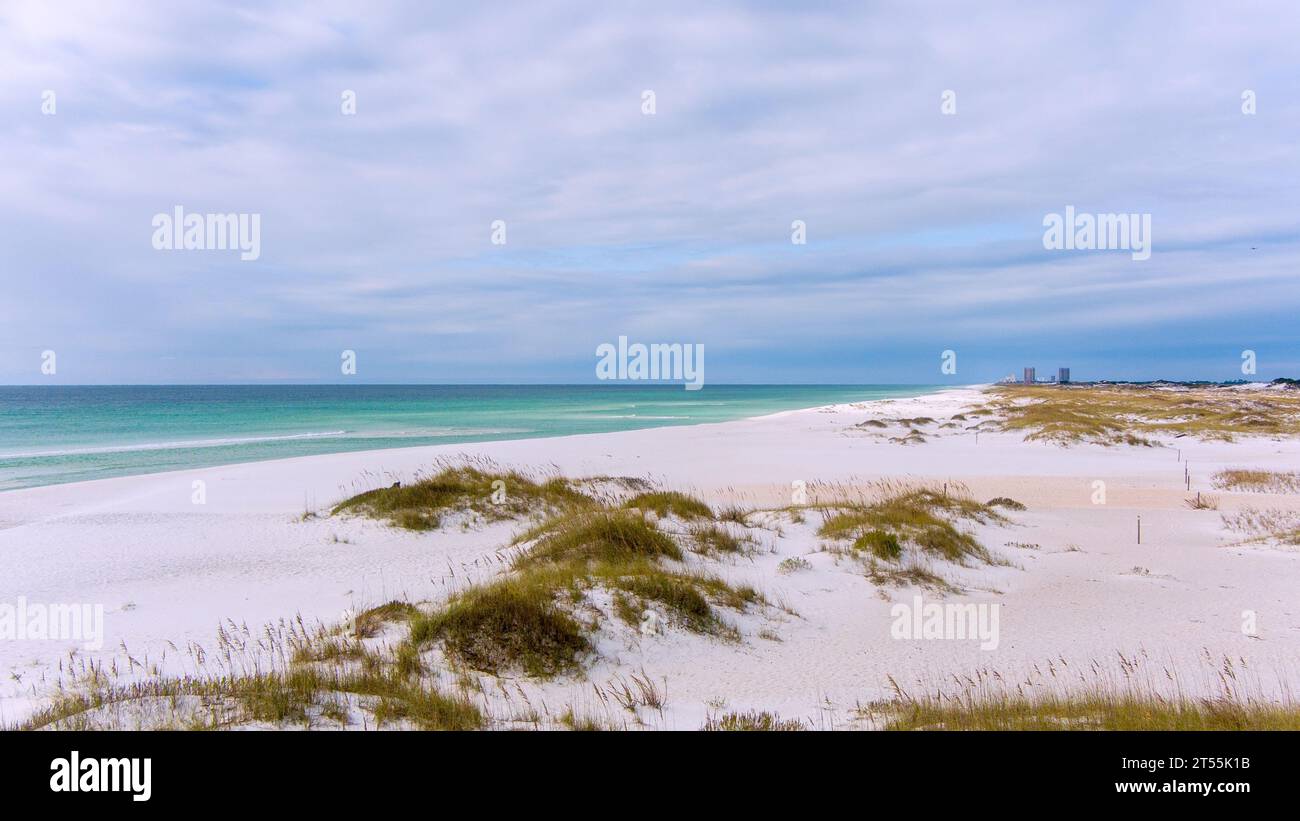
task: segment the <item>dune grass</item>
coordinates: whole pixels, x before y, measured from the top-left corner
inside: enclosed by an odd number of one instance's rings
[[[715,604],[738,610],[764,602],[763,596],[751,587],[735,587],[718,578],[697,572],[669,571],[646,557],[624,557],[611,561],[581,561],[558,565],[531,565],[521,573],[486,586],[473,587],[453,598],[445,608],[414,621],[409,640],[417,647],[440,640],[446,655],[465,667],[494,674],[519,671],[542,679],[577,672],[595,646],[589,636],[600,627],[598,618],[579,619],[570,610],[588,603],[588,595],[599,589],[613,591],[613,615],[630,626],[638,626],[647,607],[659,607],[670,622],[688,631],[735,640],[739,634],[719,616]]]
[[[1290,392],[1267,390],[1244,391],[1221,387],[1164,387],[1136,385],[1046,386],[1008,386],[989,389],[990,400],[983,410],[991,412],[991,418],[981,423],[981,428],[1024,433],[1025,440],[1042,440],[1065,444],[1083,442],[1111,445],[1152,446],[1160,439],[1189,435],[1204,440],[1231,441],[1239,435],[1300,436],[1300,395]]]
[[[920,430],[910,429],[905,436],[892,437],[888,440],[892,443],[904,445],[917,445],[926,443],[927,440]]]
[[[122,645],[123,666],[117,661],[70,655],[61,666],[55,692],[46,706],[15,725],[0,725],[0,730],[215,730],[256,727],[304,729],[389,726],[439,730],[465,730],[483,727],[489,718],[464,689],[449,691],[441,680],[425,680],[422,665],[404,663],[400,652],[394,657],[383,640],[367,643],[352,636],[356,617],[339,626],[308,626],[301,618],[287,619],[255,629],[229,620],[218,627],[216,647],[210,650],[191,642],[183,651],[169,644],[171,652],[185,655],[185,674],[163,672],[147,651],[141,657]],[[363,612],[394,623],[406,621],[413,609],[408,603],[391,602]]]
[[[1183,731],[1300,730],[1300,704],[1291,696],[1284,674],[1278,672],[1277,683],[1269,687],[1242,657],[1213,657],[1206,651],[1197,668],[1181,669],[1153,660],[1144,650],[1136,654],[1117,653],[1110,659],[1071,663],[1062,657],[1037,662],[1018,673],[983,667],[917,685],[921,694],[909,693],[892,678],[888,680],[894,697],[858,710],[874,727],[889,730],[1102,730]],[[1188,682],[1196,682],[1192,696],[1183,687]]]
[[[801,556],[786,557],[778,564],[777,571],[779,574],[786,575],[813,569],[813,565],[805,558]]]
[[[718,522],[729,522],[746,527],[750,527],[749,518],[751,511],[736,505],[729,505],[720,509],[716,513],[716,518]]]
[[[674,515],[684,519],[713,518],[713,511],[706,503],[692,496],[676,491],[655,491],[638,494],[624,503],[625,508],[652,511],[661,517]]]
[[[965,730],[988,731],[1083,730],[1120,731],[1203,731],[1300,730],[1300,704],[1228,697],[1217,698],[1163,697],[1147,692],[1092,690],[1062,694],[1051,694],[1032,697],[1016,694],[983,695],[978,697],[946,698],[930,696],[898,702],[887,710],[886,730]]]
[[[895,424],[902,425],[913,428],[934,424],[936,420],[930,417],[922,416],[909,418],[899,418],[892,420]]]
[[[881,562],[873,555],[865,562],[866,576],[874,585],[893,587],[917,587],[945,593],[961,593],[962,589],[936,573],[923,562],[914,561],[907,563],[889,561]]]
[[[417,647],[433,640],[442,640],[447,654],[470,668],[495,674],[519,668],[531,676],[548,677],[576,670],[580,665],[580,657],[592,649],[581,624],[556,603],[557,585],[553,574],[534,574],[468,589],[455,597],[437,613],[419,616],[412,625],[409,641]]]
[[[374,709],[374,714],[380,726],[395,721],[405,721],[422,730],[454,730],[459,731],[480,729],[484,726],[485,718],[479,708],[463,696],[449,696],[433,688],[422,687],[396,674],[384,677],[373,677],[373,690],[367,693],[358,686],[355,691],[378,697],[378,702]]]
[[[438,641],[448,657],[466,668],[497,674],[516,670],[541,678],[576,672],[595,646],[591,636],[599,629],[602,610],[592,603],[598,590],[610,592],[613,616],[632,626],[638,626],[647,608],[659,608],[668,623],[691,632],[735,639],[739,634],[718,615],[717,606],[741,610],[765,600],[755,589],[737,586],[681,565],[687,556],[677,542],[637,509],[600,507],[569,509],[530,529],[515,541],[521,551],[512,564],[512,575],[489,584],[472,587],[455,596],[439,611],[415,618],[409,641],[416,649]],[[716,546],[724,541],[719,534],[709,534]]]
[[[622,614],[624,618],[631,612],[642,613],[646,607],[659,604],[683,627],[692,632],[736,639],[739,635],[718,616],[715,605],[741,611],[751,605],[767,603],[765,599],[754,587],[735,586],[715,576],[700,572],[667,570],[651,562],[638,561],[633,563],[607,564],[593,568],[585,578],[587,584],[615,589],[634,598],[637,604]],[[625,597],[626,606],[633,603]]]
[[[747,546],[752,544],[752,538],[744,536],[739,537],[724,528],[712,523],[706,524],[696,524],[689,529],[689,534],[694,540],[697,552],[708,554],[730,554],[737,555],[747,552]]]
[[[954,521],[967,520],[983,523],[1004,522],[1004,517],[992,508],[976,501],[957,488],[947,493],[928,488],[882,485],[883,495],[875,500],[847,502],[829,505],[829,514],[819,529],[819,535],[827,538],[853,540],[854,547],[870,552],[880,559],[893,560],[901,558],[903,545],[910,545],[923,552],[954,562],[962,562],[971,558],[990,562],[990,555],[974,536],[956,527]]]
[[[808,729],[803,721],[790,719],[781,719],[778,714],[765,711],[748,711],[746,712],[731,712],[715,717],[710,715],[701,729],[705,731],[750,731],[767,732],[802,731]]]
[[[437,529],[446,515],[458,512],[472,512],[491,522],[516,518],[539,511],[547,511],[573,506],[590,506],[594,501],[566,479],[556,477],[538,480],[517,471],[502,471],[489,464],[480,465],[447,465],[432,475],[423,477],[412,483],[370,490],[351,497],[334,506],[332,514],[355,513],[385,520],[397,527],[420,531]]]
[[[866,532],[858,536],[852,544],[855,549],[867,551],[878,558],[890,561],[895,561],[902,557],[903,549],[895,534],[881,530],[875,529]]]
[[[1253,469],[1227,469],[1215,473],[1212,479],[1214,487],[1226,490],[1262,493],[1274,493],[1285,494],[1300,493],[1300,472],[1286,471],[1272,471]]]
[[[1014,499],[1007,497],[996,497],[986,502],[986,506],[991,508],[1000,507],[1007,510],[1018,511],[1023,511],[1027,509],[1024,504]]]
[[[642,602],[651,601],[659,604],[673,613],[687,629],[693,632],[717,634],[725,628],[710,603],[700,591],[697,581],[692,578],[663,573],[640,573],[617,577],[616,586],[625,593],[638,597]]]
[[[976,702],[914,701],[901,708],[886,724],[886,730],[1035,730],[1190,731],[1300,730],[1300,706],[1260,703],[1240,703],[1223,700],[1163,700],[1094,694],[1080,697],[1010,698]]]
[[[600,510],[556,517],[539,529],[543,534],[534,547],[516,560],[516,569],[547,563],[553,564],[598,561],[617,563],[635,558],[665,557],[679,561],[683,556],[681,547],[636,511]]]
[[[419,611],[416,607],[408,602],[395,600],[363,611],[354,617],[354,635],[358,638],[370,638],[378,634],[383,627],[388,623],[407,621],[417,615]]]
[[[369,653],[359,663],[295,664],[287,669],[240,675],[161,677],[142,682],[110,683],[104,672],[95,672],[83,687],[65,693],[22,723],[1,730],[217,730],[241,727],[301,727],[307,729],[356,726],[356,710],[362,706],[375,720],[365,726],[438,730],[471,730],[495,727],[541,726],[544,720],[533,710],[530,717],[492,716],[470,698],[473,685],[462,684],[460,692],[450,692],[403,671],[389,660]],[[1119,666],[1094,661],[1071,667],[1059,658],[1035,664],[1022,674],[1003,674],[987,668],[950,676],[924,687],[922,696],[910,695],[890,679],[895,697],[860,706],[853,712],[871,728],[889,730],[987,731],[1082,730],[1199,731],[1300,730],[1300,707],[1287,695],[1266,697],[1268,690],[1240,659],[1223,658],[1212,671],[1219,694],[1202,697],[1181,696],[1183,675],[1171,669],[1149,669],[1149,659],[1119,655]],[[640,707],[663,711],[667,689],[641,673],[628,680],[618,675],[596,693],[634,716]],[[787,719],[762,709],[718,715],[711,712],[701,729],[711,731],[782,731],[812,729],[807,721]],[[619,721],[571,705],[562,713],[552,713],[554,724],[571,729],[620,729]]]
[[[1276,508],[1264,509],[1248,507],[1233,513],[1220,514],[1222,521],[1226,529],[1242,536],[1246,543],[1256,543],[1260,544],[1273,543],[1288,547],[1300,546],[1300,512]]]
[[[340,697],[353,696],[367,700],[377,721],[402,719],[423,730],[465,730],[481,728],[485,720],[480,710],[463,695],[452,695],[412,679],[363,665],[353,671],[340,668],[323,669],[315,665],[296,665],[292,668],[240,675],[160,677],[137,683],[108,684],[99,677],[85,693],[66,693],[12,729],[25,730],[52,729],[220,729],[258,724],[273,726],[296,725],[310,728],[341,719]],[[122,726],[121,709],[141,708],[135,724]],[[156,716],[149,710],[150,705],[160,708]]]

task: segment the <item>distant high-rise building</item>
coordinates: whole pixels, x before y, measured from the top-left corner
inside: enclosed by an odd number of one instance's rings
[[[1035,368],[1031,367],[1025,367],[1023,373],[1023,382],[1026,384],[1032,384],[1036,381],[1035,372]]]
[[[1060,383],[1070,383],[1070,369],[1067,367],[1060,367],[1058,370],[1058,376],[1057,381]]]

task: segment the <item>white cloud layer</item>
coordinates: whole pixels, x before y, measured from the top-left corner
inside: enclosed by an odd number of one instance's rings
[[[1023,364],[1073,364],[1076,376],[1233,378],[1242,348],[1260,351],[1260,376],[1300,375],[1297,155],[1300,16],[1291,4],[962,4],[927,10],[874,4],[525,3],[435,7],[426,3],[12,3],[0,7],[0,256],[0,382],[39,382],[39,352],[58,350],[61,382],[336,380],[339,350],[357,349],[366,381],[592,381],[595,345],[618,337],[708,344],[711,381],[939,382],[939,352],[958,350],[960,382],[995,378]],[[1050,253],[1041,246],[1043,216],[1069,205],[1090,212],[1151,213],[1155,246],[1151,260],[1135,263],[1126,252]],[[150,244],[152,216],[180,204],[188,211],[261,213],[262,255],[255,263],[221,252],[156,252]],[[489,224],[506,220],[508,245],[489,244]],[[790,245],[790,222],[807,222],[808,245]],[[942,90],[957,91],[957,114],[940,113]],[[357,115],[340,114],[343,90],[357,92]],[[640,113],[644,89],[655,91],[657,114]],[[1256,92],[1257,114],[1241,113],[1243,90]],[[45,89],[57,93],[57,114],[40,112]]]

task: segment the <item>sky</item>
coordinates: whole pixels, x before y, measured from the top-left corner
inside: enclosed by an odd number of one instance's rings
[[[0,17],[0,384],[302,382],[593,383],[598,345],[618,340],[704,345],[707,382],[978,384],[1036,365],[1040,374],[1070,365],[1075,379],[1265,379],[1300,376],[1300,16],[1293,2],[1028,4],[804,3],[31,3],[5,1]],[[1044,217],[1065,211],[1150,215],[1151,258],[1136,261],[1128,251],[1045,249]],[[154,217],[183,212],[258,215],[261,255],[250,261],[231,250],[155,249]],[[355,351],[356,375],[341,374],[342,351]],[[1244,350],[1255,351],[1256,373],[1242,375]],[[806,225],[806,243],[791,242],[796,219]],[[944,351],[955,352],[955,373],[942,371]],[[496,220],[505,224],[505,244],[492,242]]]

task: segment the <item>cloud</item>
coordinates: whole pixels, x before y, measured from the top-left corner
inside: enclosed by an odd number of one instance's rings
[[[968,381],[999,377],[1039,351],[1077,357],[1102,375],[1233,377],[1241,348],[1282,333],[1300,305],[1297,265],[1295,44],[1300,22],[1282,2],[1195,16],[1179,5],[1102,3],[1078,10],[991,4],[939,11],[840,4],[497,4],[490,7],[430,8],[427,4],[259,3],[220,9],[203,4],[13,3],[0,10],[0,157],[0,246],[6,269],[0,316],[0,382],[34,382],[42,349],[59,350],[61,379],[90,382],[336,379],[339,349],[362,353],[361,378],[378,381],[592,380],[595,344],[623,334],[655,341],[707,342],[712,380],[935,382],[939,350],[957,348]],[[151,216],[180,204],[188,211],[261,213],[262,257],[254,264],[217,251],[157,252],[149,245]],[[1141,264],[1122,252],[1044,252],[1041,219],[1069,204],[1083,211],[1152,213],[1156,253]],[[792,220],[807,222],[808,245],[789,244]],[[489,224],[506,220],[508,245],[491,245]],[[1242,90],[1257,92],[1258,115],[1240,113]],[[57,92],[58,114],[41,115],[42,90]],[[957,114],[940,114],[943,90],[957,92]],[[356,116],[339,112],[343,90],[356,91]],[[655,91],[656,115],[641,114],[641,93]],[[1297,352],[1278,349],[1272,363],[1295,362]]]

